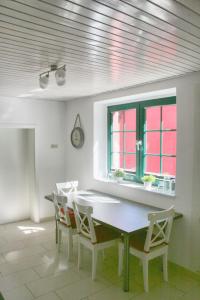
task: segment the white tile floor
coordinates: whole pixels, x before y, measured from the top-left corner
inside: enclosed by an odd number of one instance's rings
[[[68,262],[66,256],[66,246],[64,243],[59,254],[55,243],[55,229],[54,222],[47,222],[39,224],[35,224],[30,221],[21,222],[0,226],[0,289],[6,300],[30,300],[34,299],[41,300],[145,300],[173,300],[177,299],[182,300],[200,300],[200,278],[194,277],[191,273],[186,272],[174,265],[170,264],[169,268],[170,278],[169,283],[164,283],[162,279],[161,266],[160,260],[153,262],[150,266],[150,291],[148,294],[144,293],[143,288],[141,267],[136,259],[131,257],[131,285],[129,293],[124,293],[121,288],[122,284],[122,278],[118,278],[117,273],[117,248],[107,250],[105,259],[100,255],[98,264],[97,279],[94,283],[91,279],[91,259],[89,251],[85,250],[83,266],[80,272],[77,271],[77,259],[76,242],[75,240],[74,256],[72,261]]]

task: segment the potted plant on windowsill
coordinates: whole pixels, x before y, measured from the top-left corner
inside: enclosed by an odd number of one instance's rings
[[[116,169],[113,173],[113,175],[116,181],[119,183],[123,180],[125,173],[123,169]]]
[[[152,184],[156,181],[156,177],[152,175],[146,175],[142,177],[142,182],[143,180],[145,189],[150,190],[151,190],[152,186]]]

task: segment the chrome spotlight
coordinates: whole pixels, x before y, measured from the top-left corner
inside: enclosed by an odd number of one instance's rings
[[[66,75],[65,64],[64,66],[56,70],[55,75],[56,81],[58,86],[61,86],[65,84]]]
[[[40,88],[44,89],[48,86],[49,78],[49,73],[44,73],[46,74],[41,74],[39,78],[39,82]]]

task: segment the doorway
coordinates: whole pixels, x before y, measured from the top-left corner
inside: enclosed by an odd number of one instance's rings
[[[1,205],[0,212],[0,224],[3,224],[32,218],[34,208],[35,190],[35,129],[13,128],[0,128],[0,201]]]

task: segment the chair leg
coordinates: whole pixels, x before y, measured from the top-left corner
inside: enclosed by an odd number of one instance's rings
[[[92,280],[95,280],[96,279],[96,275],[97,261],[98,251],[95,249],[93,249],[92,252]]]
[[[123,268],[123,247],[122,243],[119,243],[118,246],[118,275],[121,276]]]
[[[55,225],[55,239],[57,245],[58,243],[58,222],[56,219],[55,223],[56,227]]]
[[[68,251],[67,256],[68,254],[68,258],[69,260],[72,256],[73,248],[73,238],[71,230],[69,229],[67,236],[67,245]]]
[[[163,256],[163,273],[164,281],[168,281],[168,253],[166,252]]]
[[[58,229],[58,248],[59,252],[61,248],[62,234],[62,230]]]
[[[80,241],[78,237],[78,270],[80,270],[81,264],[82,252],[81,249],[82,251],[82,246]]]
[[[148,292],[149,291],[148,276],[148,261],[147,259],[143,259],[143,263],[142,261],[143,267],[143,272],[144,288],[145,292]]]

